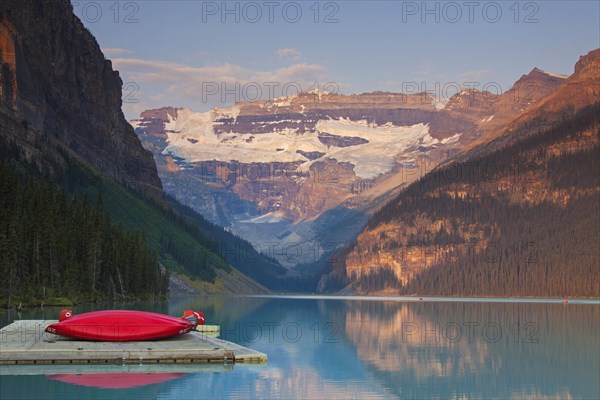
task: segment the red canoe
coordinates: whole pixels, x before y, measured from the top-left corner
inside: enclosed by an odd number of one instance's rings
[[[47,375],[48,379],[76,385],[91,387],[96,387],[110,389],[124,389],[156,384],[179,378],[185,376],[185,373],[95,373],[93,374],[61,374]]]
[[[196,328],[198,324],[204,324],[204,313],[186,310],[184,316],[180,318],[150,312],[126,310],[111,310],[90,312],[72,316],[71,310],[63,310],[60,315],[58,323],[51,324],[46,328],[46,332],[77,339],[97,341],[138,341],[162,339],[186,333]]]

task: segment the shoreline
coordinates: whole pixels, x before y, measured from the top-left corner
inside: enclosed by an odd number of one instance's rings
[[[535,303],[562,304],[566,301],[570,304],[589,304],[600,305],[600,298],[576,297],[537,297],[533,296],[513,297],[489,296],[433,296],[405,295],[401,296],[379,295],[365,295],[313,294],[282,294],[256,295],[237,296],[240,297],[265,298],[311,299],[334,300],[360,300],[367,301],[426,302],[471,302],[508,303],[522,303],[520,302]]]
[[[248,294],[244,295],[228,294],[203,294],[199,293],[186,296],[175,296],[176,298],[185,297],[200,297],[204,296],[215,297],[225,296],[255,298],[276,298],[299,299],[344,300],[411,302],[469,302],[474,303],[478,302],[501,303],[536,303],[559,304],[585,304],[600,305],[600,298],[578,297],[543,297],[531,296],[513,297],[491,296],[464,296],[404,295],[400,296],[376,294],[315,294],[307,293],[303,294],[293,293],[261,294]],[[9,312],[13,311],[17,312],[29,310],[36,310],[55,307],[75,307],[83,305],[100,304],[135,303],[149,301],[164,302],[169,301],[172,297],[160,299],[156,298],[152,299],[136,298],[117,302],[108,300],[104,301],[56,302],[44,304],[29,304],[18,307],[8,308],[4,306],[0,307],[0,311]]]

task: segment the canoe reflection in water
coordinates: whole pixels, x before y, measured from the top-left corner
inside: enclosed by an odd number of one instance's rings
[[[109,389],[122,389],[133,388],[166,382],[167,381],[183,377],[187,373],[94,373],[92,374],[59,374],[47,375],[48,379],[81,386],[102,388]]]

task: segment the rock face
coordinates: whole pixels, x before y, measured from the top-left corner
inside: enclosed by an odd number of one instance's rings
[[[480,122],[480,126],[488,131],[503,127],[512,120],[515,116],[532,108],[535,104],[546,96],[562,83],[568,76],[559,75],[546,72],[535,67],[530,73],[521,77],[509,90],[498,97],[493,106],[493,118]]]
[[[498,103],[509,103],[504,109],[510,108],[510,99],[519,99],[520,106],[516,110],[521,110],[516,117],[510,118],[505,117],[503,124],[489,124],[484,128],[489,128],[488,133],[466,146],[458,157],[462,159],[489,152],[502,147],[521,138],[521,126],[530,125],[529,131],[537,131],[551,126],[558,121],[569,117],[583,108],[598,101],[600,97],[600,49],[596,49],[581,57],[575,66],[574,73],[567,78],[544,72],[536,68],[529,74],[520,79],[513,89],[502,96],[505,100],[499,100]]]
[[[596,49],[581,57],[575,65],[573,74],[561,82],[560,90],[553,91],[539,101],[507,127],[508,132],[518,124],[535,119],[538,116],[543,113],[545,117],[552,121],[573,113],[588,105],[598,101],[600,97],[600,49]]]
[[[340,236],[323,232],[335,227],[331,215],[346,216],[358,224],[394,192],[451,158],[499,124],[517,115],[563,80],[536,69],[520,79],[512,90],[500,95],[469,90],[456,94],[445,104],[426,93],[406,95],[399,93],[378,92],[347,96],[315,90],[267,101],[241,102],[230,108],[216,109],[203,113],[169,107],[146,111],[132,123],[146,148],[153,152],[166,191],[213,221],[254,242],[292,242],[318,240],[341,245],[354,230],[348,229]],[[538,88],[525,103],[514,97],[520,86],[530,87],[530,83]],[[338,221],[342,225],[350,221]]]
[[[533,107],[539,101],[561,84],[567,77],[535,68],[528,74],[524,75],[508,90],[500,95],[488,92],[483,92],[473,89],[465,90],[450,98],[445,108],[448,113],[462,119],[466,119],[474,123],[482,132],[488,132],[503,127],[518,115]]]
[[[593,295],[598,290],[586,285],[586,274],[597,269],[594,252],[598,230],[588,223],[589,213],[597,215],[600,184],[596,173],[598,166],[597,152],[600,147],[597,118],[600,84],[600,51],[596,50],[579,59],[573,75],[567,78],[552,76],[537,69],[522,77],[511,91],[503,94],[487,112],[494,112],[506,121],[511,111],[522,111],[517,117],[501,126],[493,127],[490,137],[483,136],[480,144],[465,154],[459,161],[439,169],[408,188],[379,211],[359,235],[354,245],[340,253],[332,274],[323,282],[325,289],[332,280],[340,287],[349,284],[348,290],[363,293],[415,293],[402,290],[415,290],[422,294],[551,295]],[[525,86],[532,83],[542,97],[514,103],[509,99],[515,95],[518,85]],[[448,104],[454,112],[464,103],[458,97]],[[569,276],[572,287],[560,284],[563,276]],[[478,284],[464,288],[465,282]],[[485,128],[487,120],[477,125]],[[503,278],[512,282],[506,286]]]
[[[124,184],[157,198],[162,197],[162,188],[151,153],[142,147],[139,139],[125,119],[121,109],[122,81],[109,60],[105,59],[95,39],[73,13],[72,6],[68,0],[7,0],[0,3],[0,64],[3,70],[0,82],[2,125],[2,135],[11,140],[16,139],[21,146],[27,146],[26,139],[20,132],[24,128],[34,136],[39,135],[59,141],[95,166],[104,174]]]

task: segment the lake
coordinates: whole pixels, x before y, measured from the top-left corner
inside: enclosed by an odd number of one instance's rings
[[[94,308],[118,308],[141,309],[177,315],[187,308],[203,310],[207,316],[207,323],[221,325],[221,337],[268,354],[269,360],[266,365],[209,365],[205,370],[171,373],[168,365],[158,374],[144,374],[152,368],[138,365],[134,377],[150,377],[156,381],[144,381],[147,385],[130,388],[109,389],[90,386],[83,375],[58,375],[60,366],[32,366],[21,375],[0,375],[0,399],[195,399],[202,398],[225,399],[397,399],[600,399],[600,301],[571,301],[566,306],[559,300],[472,299],[424,298],[315,297],[309,296],[173,298],[169,302],[127,304]],[[21,312],[0,312],[0,325],[5,325],[15,319],[57,319],[58,308]],[[91,306],[73,307],[75,313],[93,310]],[[125,372],[128,366],[114,366],[114,372]],[[24,375],[38,370],[44,367],[43,374]],[[118,379],[127,379],[128,375],[121,373]]]

